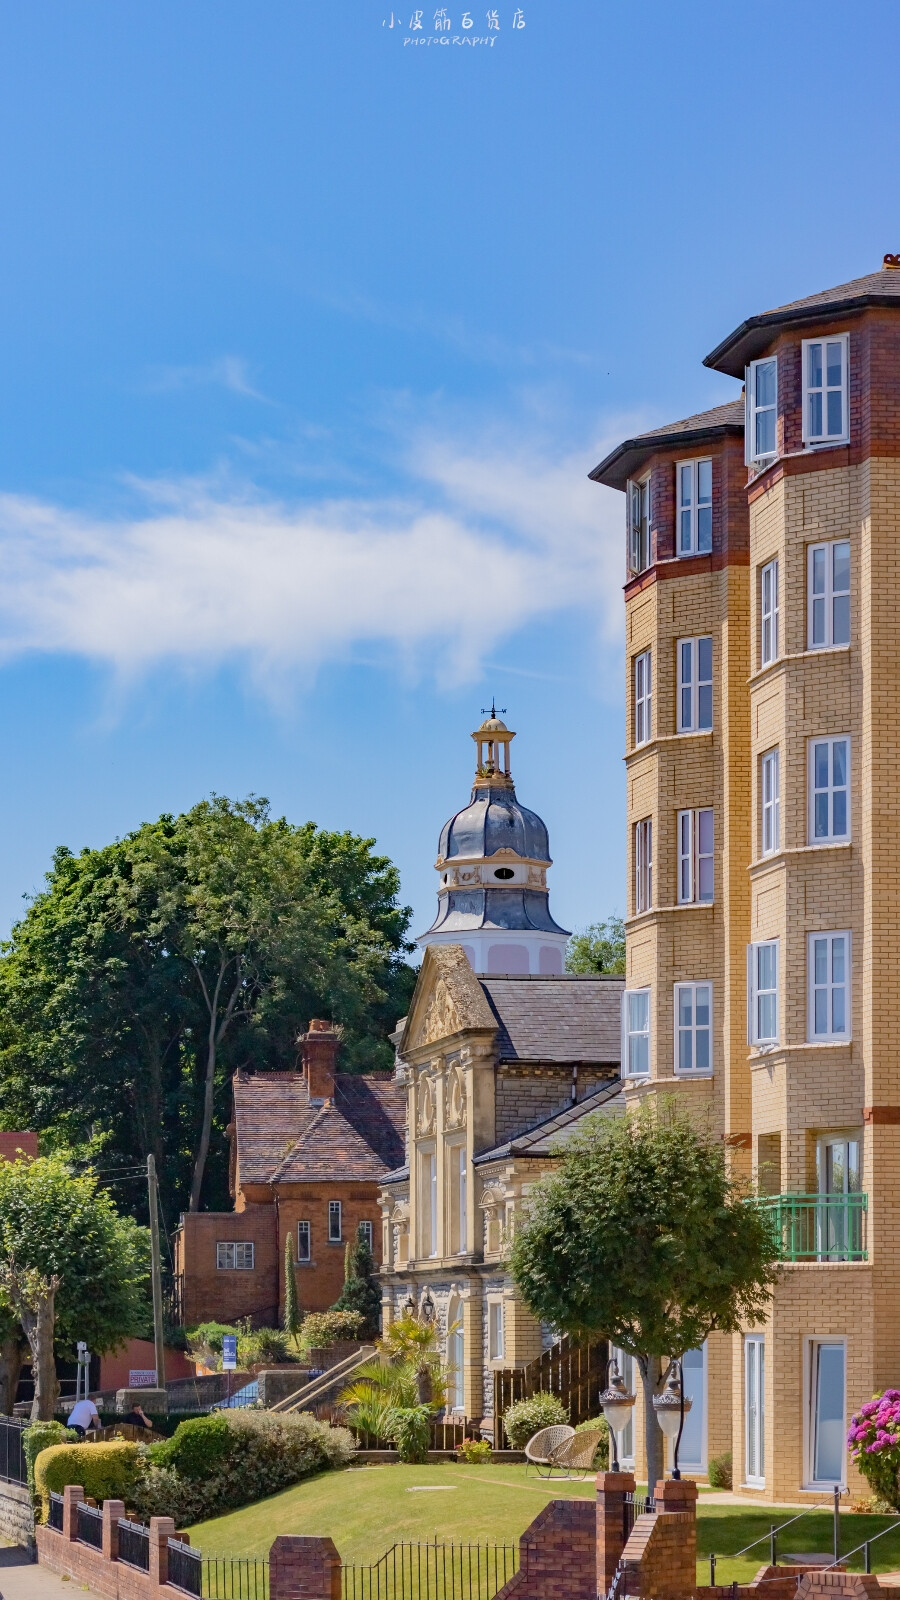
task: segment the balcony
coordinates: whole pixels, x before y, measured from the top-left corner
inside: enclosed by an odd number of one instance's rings
[[[760,1197],[757,1203],[767,1216],[778,1246],[780,1260],[787,1262],[847,1262],[867,1260],[866,1233],[867,1195],[861,1193],[839,1194],[784,1194]]]

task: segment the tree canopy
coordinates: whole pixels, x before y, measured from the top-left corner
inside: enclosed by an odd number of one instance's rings
[[[583,1129],[561,1151],[559,1168],[534,1186],[525,1220],[511,1243],[510,1268],[521,1293],[534,1314],[556,1328],[580,1336],[603,1337],[636,1358],[643,1382],[651,1485],[662,1470],[661,1438],[651,1404],[662,1360],[700,1346],[712,1331],[731,1332],[762,1319],[775,1277],[776,1244],[764,1215],[750,1203],[747,1187],[729,1172],[724,1146],[669,1098],[656,1106],[646,1102],[628,1117],[587,1118]]]
[[[229,1112],[232,1071],[294,1068],[297,1037],[314,1014],[328,1016],[344,1028],[343,1070],[387,1068],[393,1059],[386,1035],[406,1008],[416,975],[405,960],[410,912],[398,904],[399,875],[388,858],[373,853],[374,841],[274,819],[262,798],[235,802],[216,795],[178,816],[165,815],[102,849],[57,850],[45,889],[33,899],[0,955],[0,1126],[38,1128],[55,1146],[103,1156],[103,1167],[127,1166],[155,1154],[165,1215],[171,1220],[182,1207],[227,1203],[226,1127]],[[143,1193],[133,1185],[122,1196],[139,1217],[146,1214]]]
[[[0,1163],[0,1305],[18,1321],[30,1345],[36,1382],[35,1417],[51,1417],[57,1389],[53,1364],[54,1346],[72,1357],[77,1340],[84,1339],[95,1354],[112,1349],[129,1337],[146,1335],[148,1327],[149,1234],[129,1217],[120,1216],[92,1172],[74,1173],[60,1156]]]
[[[624,921],[620,916],[612,915],[604,921],[593,923],[571,937],[566,952],[566,970],[577,974],[600,973],[625,973],[625,938]]]

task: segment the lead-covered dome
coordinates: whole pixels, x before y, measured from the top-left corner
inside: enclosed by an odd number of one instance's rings
[[[489,857],[501,850],[512,850],[520,857],[550,864],[547,826],[538,815],[518,802],[514,787],[473,787],[470,803],[445,823],[439,841],[439,860],[444,861],[459,857]]]

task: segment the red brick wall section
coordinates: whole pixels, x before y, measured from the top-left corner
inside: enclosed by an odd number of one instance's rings
[[[38,1134],[30,1131],[8,1132],[0,1132],[0,1160],[13,1161],[23,1156],[30,1159],[38,1158]]]
[[[270,1600],[341,1600],[341,1559],[331,1538],[325,1537],[281,1535],[276,1538],[270,1549],[269,1562]]]
[[[879,1596],[893,1593],[889,1588],[883,1589],[877,1577],[871,1574],[855,1574],[840,1572],[806,1572],[797,1586],[797,1600],[878,1600]]]
[[[625,1545],[623,1526],[625,1494],[635,1490],[635,1477],[629,1473],[598,1473],[596,1480],[596,1577],[598,1593],[604,1595],[608,1593]]]
[[[520,1541],[520,1571],[495,1595],[495,1600],[597,1600],[596,1540],[596,1508],[588,1501],[560,1500],[550,1502],[522,1535]]]
[[[655,1489],[656,1512],[637,1517],[623,1554],[625,1569],[625,1592],[629,1595],[652,1597],[652,1600],[686,1600],[696,1590],[696,1515],[697,1485],[691,1480],[660,1480]]]

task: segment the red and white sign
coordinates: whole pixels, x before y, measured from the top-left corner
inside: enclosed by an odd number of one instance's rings
[[[157,1374],[156,1369],[129,1369],[128,1388],[155,1388],[157,1384]]]

